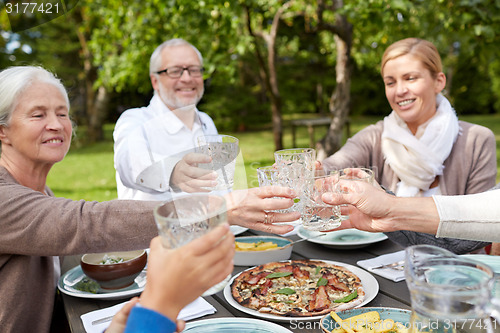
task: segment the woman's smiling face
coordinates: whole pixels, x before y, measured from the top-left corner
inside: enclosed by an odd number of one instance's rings
[[[19,97],[8,126],[1,129],[2,150],[6,144],[5,153],[9,153],[9,158],[25,163],[42,164],[53,164],[62,160],[69,150],[72,133],[72,125],[69,116],[69,110],[66,100],[59,89],[51,84],[40,82],[35,82],[23,91]]]
[[[386,97],[392,108],[407,124],[410,129],[414,134],[419,126],[431,118],[436,112],[436,95],[443,90],[447,80],[441,71],[434,79],[429,71],[418,58],[410,54],[407,54],[387,61],[383,69],[383,77],[385,88]]]

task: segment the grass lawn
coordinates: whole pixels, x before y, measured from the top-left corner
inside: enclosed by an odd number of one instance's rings
[[[78,137],[73,141],[72,148],[64,160],[53,167],[48,178],[48,184],[56,195],[77,200],[81,199],[103,201],[117,198],[114,166],[113,165],[113,145],[112,136],[113,124],[105,126],[106,140],[96,144],[80,147]],[[258,186],[256,175],[256,168],[272,164],[274,160],[273,154],[274,150],[272,131],[266,130],[238,133],[221,133],[232,135],[239,138],[245,166],[248,186],[253,187]],[[497,160],[500,167],[500,115],[485,115],[483,116],[461,116],[460,119],[488,127],[495,133],[497,144]],[[382,118],[352,118],[351,131],[353,135],[366,126]],[[298,128],[297,133],[297,147],[307,147],[309,143],[309,137],[305,128]],[[289,127],[284,128],[284,146],[292,149],[292,142],[291,131]],[[316,132],[316,140],[320,139],[326,132],[326,127],[317,127]],[[500,181],[500,171],[496,182]]]

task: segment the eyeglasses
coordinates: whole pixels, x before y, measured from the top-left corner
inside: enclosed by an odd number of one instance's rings
[[[203,67],[198,66],[180,67],[176,66],[174,67],[166,68],[166,69],[156,72],[156,74],[162,74],[164,73],[171,78],[180,78],[183,74],[185,70],[187,70],[190,76],[193,77],[201,77],[204,71]]]

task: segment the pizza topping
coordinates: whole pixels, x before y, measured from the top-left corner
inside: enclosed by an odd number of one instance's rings
[[[329,284],[330,285],[334,288],[340,290],[348,292],[350,292],[350,290],[348,286],[343,282],[341,282],[337,276],[329,272],[324,272],[323,277],[327,279]]]
[[[261,288],[257,288],[254,290],[254,294],[256,295],[260,295],[264,296],[268,294],[269,288],[271,288],[273,284],[274,283],[270,280],[267,280],[263,285],[263,287]]]
[[[246,282],[251,285],[254,285],[258,283],[261,279],[262,278],[267,276],[268,274],[268,272],[262,272],[253,276],[248,280]]]
[[[300,279],[308,279],[310,275],[308,271],[304,270],[302,270],[299,266],[295,266],[293,269],[293,274],[295,278]]]
[[[293,268],[295,267],[291,266],[293,265],[287,264],[286,265],[278,267],[274,270],[277,272],[293,272]]]
[[[266,275],[266,278],[270,279],[273,278],[285,277],[294,274],[291,272],[277,272]]]
[[[284,288],[280,289],[274,292],[277,294],[282,294],[289,295],[297,293],[295,292],[296,291],[290,288]]]
[[[356,289],[355,291],[348,295],[340,299],[334,300],[335,303],[343,303],[348,302],[354,299],[358,296],[357,293]]]
[[[326,291],[326,286],[319,286],[315,291],[313,295],[313,299],[309,302],[308,306],[308,310],[311,311],[320,311],[329,308],[330,302],[328,295]]]
[[[318,281],[316,285],[319,286],[324,286],[328,284],[328,280],[323,277],[321,277]]]

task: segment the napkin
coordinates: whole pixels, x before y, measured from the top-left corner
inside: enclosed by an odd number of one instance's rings
[[[102,333],[111,324],[111,319],[103,323],[93,325],[92,322],[104,318],[113,316],[128,302],[124,302],[114,306],[94,311],[81,315],[81,319],[83,323],[86,333]],[[207,315],[215,313],[216,309],[203,298],[199,297],[180,311],[177,319],[181,319],[186,321]]]
[[[379,256],[371,259],[363,260],[358,261],[357,264],[371,272],[393,281],[397,282],[401,281],[405,279],[404,270],[396,270],[389,268],[383,268],[373,269],[376,267],[400,261],[405,259],[405,250],[400,251],[396,252]]]

